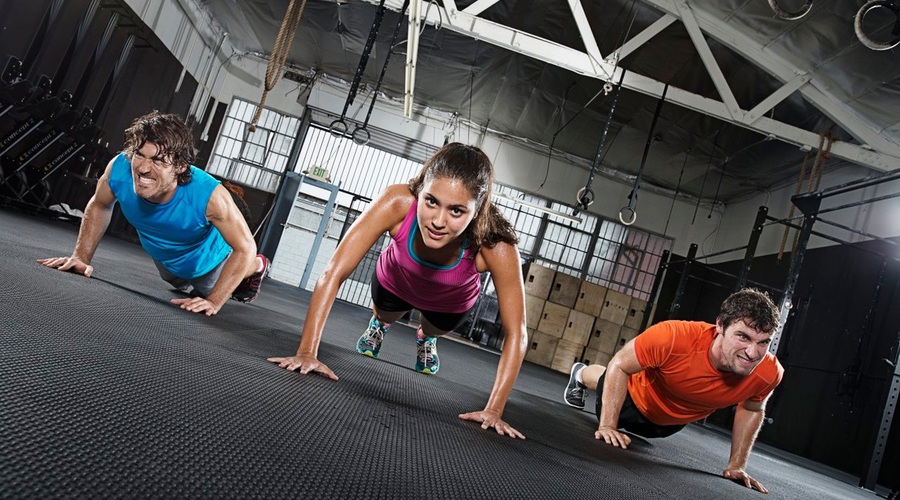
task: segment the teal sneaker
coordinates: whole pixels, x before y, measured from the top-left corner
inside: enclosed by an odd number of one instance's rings
[[[359,353],[373,358],[378,358],[381,345],[385,334],[390,326],[381,323],[373,316],[370,320],[367,330],[363,334],[358,340],[356,348]]]
[[[436,347],[436,342],[437,338],[431,337],[432,338],[416,339],[417,347],[417,356],[414,369],[418,372],[432,375],[437,373],[439,369],[439,358]]]

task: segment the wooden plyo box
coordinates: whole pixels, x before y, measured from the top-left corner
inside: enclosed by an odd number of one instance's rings
[[[529,336],[529,340],[525,356],[525,360],[536,364],[550,368],[552,364],[557,346],[560,340],[559,338],[544,333],[539,331],[533,331]]]
[[[568,308],[572,308],[576,301],[580,288],[580,279],[561,272],[556,272],[554,280],[549,294],[548,301],[562,305]]]
[[[540,298],[526,294],[525,299],[526,327],[530,329],[536,329],[538,326],[543,312],[544,304],[546,301]]]
[[[576,310],[570,310],[568,320],[565,328],[563,332],[562,339],[582,346],[586,346],[594,324],[595,318],[585,313],[580,312]]]
[[[637,330],[625,327],[621,327],[620,334],[616,346],[616,352],[622,348],[628,342],[636,337],[639,333]]]
[[[598,365],[607,366],[612,358],[611,354],[588,348],[585,350],[581,361],[587,365]]]
[[[592,316],[597,317],[600,313],[602,309],[608,288],[586,281],[581,282],[579,293],[575,301],[574,309]]]
[[[545,300],[548,298],[556,273],[554,270],[534,263],[529,263],[526,268],[523,273],[525,293]]]
[[[646,309],[648,305],[646,301],[635,298],[632,298],[626,316],[624,323],[625,327],[637,330],[640,329]]]
[[[538,326],[538,330],[544,333],[552,335],[556,337],[561,337],[566,326],[568,319],[570,309],[564,306],[547,301],[544,306]]]
[[[588,348],[596,350],[611,355],[615,353],[618,340],[621,332],[621,326],[611,322],[598,318],[595,321],[588,343]]]
[[[584,347],[575,343],[560,339],[557,345],[553,359],[551,369],[564,373],[569,373],[572,365],[581,359]]]
[[[629,306],[631,301],[631,297],[625,294],[612,290],[608,290],[605,298],[603,307],[598,317],[607,321],[620,325],[624,324],[628,311]]]

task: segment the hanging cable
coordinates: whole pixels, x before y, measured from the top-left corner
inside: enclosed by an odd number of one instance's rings
[[[621,71],[619,82],[615,89],[609,113],[599,142],[597,151],[594,158],[586,185],[576,193],[576,204],[573,215],[577,215],[580,210],[585,210],[594,202],[595,194],[591,189],[593,180],[603,154],[604,143],[610,127],[624,78],[625,72],[624,67]],[[607,81],[603,88],[606,89],[611,86],[611,82]]]
[[[294,37],[307,1],[303,0],[298,7],[297,0],[291,0],[280,28],[271,54],[268,61],[263,91],[255,114],[248,127],[249,132],[254,133],[266,101],[267,93],[273,89],[281,75]]]
[[[667,83],[664,87],[663,92],[657,104],[654,115],[649,130],[647,139],[643,153],[641,163],[636,176],[632,190],[628,198],[628,204],[619,211],[619,219],[622,224],[629,226],[635,223],[637,218],[637,214],[635,209],[638,192],[642,178],[643,173],[651,144],[654,139],[654,131],[663,106],[669,85]],[[626,212],[631,212],[631,219],[626,221],[623,215]]]
[[[664,231],[664,236],[666,236],[668,227],[672,214],[674,210],[676,200],[679,193],[681,183],[686,166],[692,147],[689,146],[686,151],[685,156],[679,177],[673,197],[671,206],[668,214]]]
[[[703,178],[700,191],[697,197],[697,202],[695,206],[695,210],[693,215],[691,224],[694,224],[701,200],[707,177],[709,173],[713,160],[713,156],[715,153],[720,133],[722,129],[720,127],[716,132],[713,142],[712,149],[710,152],[706,171]]]

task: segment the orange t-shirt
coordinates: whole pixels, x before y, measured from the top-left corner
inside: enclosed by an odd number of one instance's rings
[[[664,321],[651,327],[635,338],[634,345],[637,359],[644,370],[631,376],[629,380],[628,390],[636,406],[649,420],[658,425],[678,425],[700,420],[720,408],[724,408],[747,400],[764,401],[780,382],[783,375],[783,368],[774,355],[768,353],[750,375],[743,377],[730,373],[718,371],[709,360],[709,352],[716,333],[715,325],[703,322],[675,321]]]

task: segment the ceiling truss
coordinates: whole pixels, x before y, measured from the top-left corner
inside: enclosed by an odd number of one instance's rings
[[[622,70],[615,64],[674,22],[682,21],[722,100],[711,99],[676,87],[669,87],[666,97],[667,101],[805,149],[818,149],[819,134],[764,116],[767,112],[796,91],[854,137],[862,146],[846,142],[835,142],[829,152],[833,156],[880,171],[900,170],[900,146],[890,141],[860,119],[853,109],[819,89],[814,75],[807,74],[788,64],[783,59],[763,50],[760,44],[731,28],[721,21],[694,10],[683,0],[642,0],[665,13],[660,19],[604,58],[601,53],[580,0],[567,0],[585,45],[585,52],[478,17],[480,13],[500,0],[478,0],[463,10],[457,8],[454,0],[443,0],[443,6],[432,4],[422,9],[423,0],[412,0],[410,8],[410,33],[423,22],[441,27],[569,70],[575,73],[607,81],[619,80]],[[740,108],[704,37],[709,36],[738,53],[782,82],[782,86],[749,110]],[[660,98],[666,84],[628,70],[621,84],[627,89]],[[415,82],[415,58],[408,57],[405,99],[406,116],[411,116]],[[418,38],[410,35],[408,55],[417,53]],[[403,0],[385,0],[387,7],[399,12]],[[378,0],[365,0],[374,4]]]

